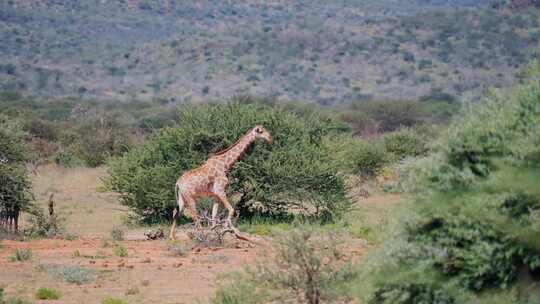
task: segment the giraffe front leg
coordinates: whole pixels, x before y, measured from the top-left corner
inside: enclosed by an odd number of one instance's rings
[[[227,222],[228,227],[233,227],[232,223],[232,219],[234,215],[234,209],[228,200],[225,194],[226,193],[222,193],[218,194],[218,197],[228,211]]]
[[[211,228],[215,228],[217,224],[217,216],[219,208],[219,203],[216,201],[215,200],[212,209],[211,226],[212,224]]]

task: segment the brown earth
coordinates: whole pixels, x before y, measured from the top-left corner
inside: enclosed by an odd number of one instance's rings
[[[208,303],[214,295],[217,284],[216,280],[221,274],[241,269],[244,265],[252,264],[270,250],[270,240],[261,237],[250,236],[257,241],[257,245],[229,239],[222,248],[195,248],[184,257],[174,256],[168,249],[168,242],[164,240],[144,241],[143,229],[126,229],[125,241],[114,242],[108,238],[112,227],[122,226],[122,218],[127,215],[127,210],[119,205],[114,194],[99,191],[101,177],[104,173],[104,169],[90,169],[86,168],[66,169],[50,166],[41,169],[39,175],[34,178],[34,188],[38,202],[45,204],[49,193],[53,190],[57,203],[57,209],[66,219],[66,230],[79,236],[76,240],[47,239],[22,242],[18,241],[4,240],[0,242],[0,284],[8,297],[16,296],[34,303],[101,303],[107,297],[119,298],[131,303]],[[84,266],[97,274],[95,281],[80,285],[65,282],[47,273],[39,267],[48,264]],[[400,200],[399,196],[385,195],[362,200],[362,213],[365,220],[376,225],[384,223],[385,211],[389,205]],[[56,288],[64,294],[59,300],[37,301],[34,293],[41,287]],[[347,250],[356,261],[362,255],[368,246],[362,238],[352,238],[348,241]],[[32,259],[24,262],[12,262],[9,258],[15,250],[25,248],[32,249]],[[117,257],[114,252],[115,245],[121,245],[127,249],[128,257]],[[188,237],[179,230],[180,244],[189,242]]]

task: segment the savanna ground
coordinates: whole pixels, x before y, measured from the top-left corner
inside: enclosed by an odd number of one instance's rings
[[[55,209],[64,220],[66,231],[76,236],[73,240],[59,239],[44,239],[24,241],[3,240],[0,246],[0,286],[4,286],[5,294],[38,303],[35,298],[36,290],[41,287],[54,288],[62,292],[61,298],[47,303],[101,303],[107,297],[122,299],[130,303],[208,303],[214,295],[217,285],[216,281],[220,275],[253,263],[271,249],[271,227],[260,225],[242,226],[242,230],[251,232],[250,237],[258,243],[254,244],[228,239],[223,246],[215,248],[196,247],[180,257],[169,250],[169,242],[165,239],[150,241],[146,239],[144,233],[147,229],[125,225],[129,210],[119,204],[115,195],[101,190],[101,178],[106,174],[103,168],[66,168],[50,165],[40,168],[38,175],[33,177],[34,192],[37,200],[45,209],[50,193],[54,193]],[[386,194],[374,194],[366,199],[357,195],[354,211],[346,217],[355,223],[342,231],[346,242],[346,252],[356,261],[377,242],[374,238],[378,230],[384,229],[391,207],[402,200],[401,196]],[[91,270],[95,275],[95,280],[81,284],[68,283],[49,274],[42,266],[51,264],[60,265],[78,265]],[[16,249],[30,249],[33,257],[27,261],[11,261],[10,257]],[[114,228],[124,230],[125,234],[122,241],[111,240],[111,232]],[[181,243],[189,243],[189,238],[179,229],[177,233]],[[127,256],[116,249],[124,247],[127,251]],[[284,230],[288,227],[280,225]]]

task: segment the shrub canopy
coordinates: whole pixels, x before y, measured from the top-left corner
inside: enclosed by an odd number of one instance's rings
[[[188,105],[180,107],[180,128],[165,128],[139,148],[130,151],[127,155],[108,164],[109,175],[105,181],[109,188],[121,194],[121,203],[127,206],[144,222],[155,222],[170,218],[170,214],[175,205],[174,184],[183,173],[204,163],[209,155],[231,145],[241,136],[257,124],[262,124],[269,130],[275,140],[272,145],[257,141],[246,154],[233,168],[229,175],[229,196],[235,203],[241,217],[247,218],[257,215],[269,216],[300,215],[329,219],[349,207],[343,179],[337,172],[341,164],[332,156],[333,150],[326,139],[346,130],[342,126],[308,109],[294,112],[256,102],[247,102],[243,100],[226,104]]]
[[[379,268],[374,291],[371,296],[374,303],[411,303],[405,295],[419,294],[433,298],[438,294],[457,303],[494,303],[494,293],[480,291],[504,289],[515,285],[520,277],[527,277],[532,282],[537,281],[540,268],[540,170],[540,69],[526,83],[512,90],[490,93],[483,101],[469,107],[451,125],[446,136],[442,138],[435,153],[412,166],[412,180],[417,197],[411,213],[400,234],[387,245],[385,267]],[[527,299],[530,286],[521,286],[524,292],[520,297]]]
[[[19,211],[23,211],[29,208],[31,201],[31,183],[28,177],[24,163],[26,156],[23,140],[23,133],[20,125],[15,122],[9,120],[6,116],[0,115],[0,222],[4,222],[9,216],[18,218]]]

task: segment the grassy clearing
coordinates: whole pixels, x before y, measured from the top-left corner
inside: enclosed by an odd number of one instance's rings
[[[38,175],[32,177],[33,191],[37,203],[43,208],[48,208],[47,204],[50,193],[54,193],[55,211],[65,218],[65,230],[71,234],[83,236],[108,236],[115,226],[122,222],[127,210],[123,207],[117,204],[117,195],[101,191],[102,184],[101,180],[106,174],[104,168],[87,168],[83,167],[67,168],[55,165],[40,166]],[[23,217],[23,224],[28,221],[28,217]]]

